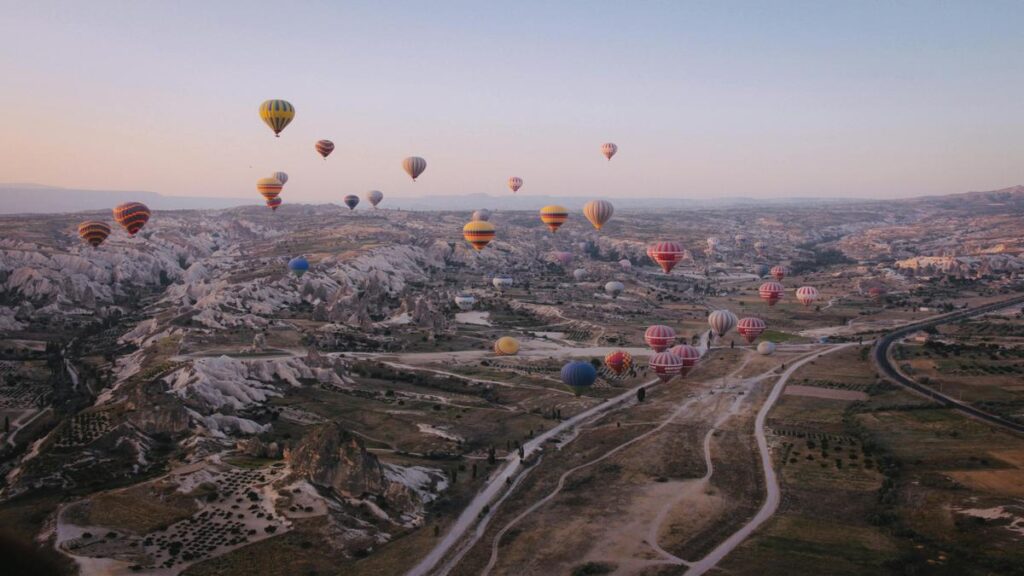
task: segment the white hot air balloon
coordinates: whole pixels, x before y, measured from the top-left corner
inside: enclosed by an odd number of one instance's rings
[[[604,288],[605,292],[611,296],[612,298],[616,298],[624,291],[625,287],[622,282],[614,281],[610,281],[605,284]]]

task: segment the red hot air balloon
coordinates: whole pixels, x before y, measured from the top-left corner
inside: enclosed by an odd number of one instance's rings
[[[693,346],[686,344],[681,344],[671,348],[669,352],[678,357],[682,363],[682,369],[680,374],[684,377],[696,366],[700,359],[700,352]]]
[[[771,268],[770,273],[775,279],[779,281],[783,280],[788,272],[787,268],[781,265],[778,265]]]
[[[784,290],[783,285],[778,282],[773,281],[769,281],[762,284],[759,288],[759,295],[761,299],[768,303],[769,306],[773,306],[783,298]]]
[[[141,203],[135,202],[128,202],[119,205],[113,209],[113,214],[114,220],[124,228],[130,236],[134,236],[149,220],[151,213],[147,206]]]
[[[98,248],[104,242],[111,232],[110,226],[103,222],[95,221],[85,221],[78,225],[78,233],[80,237],[94,248]]]
[[[753,317],[749,317],[738,320],[737,331],[748,343],[753,343],[764,331],[766,327],[766,323],[761,319]]]
[[[282,204],[282,200],[279,196],[266,200],[266,205],[274,211]]]
[[[332,141],[324,139],[316,142],[315,147],[316,151],[325,159],[332,153],[335,147],[334,143]]]
[[[674,266],[686,257],[686,251],[679,243],[671,241],[663,241],[650,246],[647,251],[648,256],[657,264],[661,267],[666,274],[670,273]]]
[[[682,372],[683,366],[683,361],[675,355],[669,352],[660,352],[652,356],[649,361],[649,366],[663,383],[671,380]]]
[[[645,341],[651,348],[657,352],[662,352],[671,346],[676,341],[676,333],[671,327],[663,325],[652,325],[646,329],[644,336]]]
[[[814,286],[801,286],[796,291],[796,297],[799,302],[805,306],[809,306],[819,299],[819,292]]]
[[[626,371],[629,370],[633,362],[632,356],[627,352],[619,350],[618,351],[614,351],[605,356],[605,364],[608,368],[611,371],[617,375],[620,375]]]

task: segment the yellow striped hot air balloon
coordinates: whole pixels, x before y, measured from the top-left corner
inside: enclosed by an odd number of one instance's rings
[[[138,202],[128,202],[117,205],[113,210],[113,214],[114,220],[124,228],[128,232],[129,236],[134,236],[149,220],[151,213],[146,205]]]
[[[79,224],[78,233],[80,237],[94,248],[99,247],[111,233],[111,227],[104,222],[94,221],[86,221]]]
[[[260,178],[257,182],[257,190],[267,201],[278,197],[283,187],[283,185],[281,181],[274,177],[266,177],[264,178]]]
[[[495,341],[493,348],[496,355],[502,356],[507,355],[516,355],[520,348],[519,342],[514,338],[506,336]]]
[[[480,251],[490,243],[495,236],[495,229],[494,225],[486,221],[474,220],[467,223],[463,229],[464,238],[473,246],[475,250]]]
[[[295,115],[295,110],[291,103],[284,100],[274,99],[265,101],[260,106],[259,111],[261,119],[274,131],[275,135],[279,137],[280,132],[292,121]]]
[[[548,226],[552,232],[556,232],[559,227],[568,219],[568,211],[565,207],[557,205],[549,205],[544,207],[540,211],[540,218],[543,223]]]
[[[605,223],[611,218],[614,212],[614,208],[612,204],[605,200],[594,200],[586,203],[583,208],[583,212],[585,216],[597,230],[600,230]]]

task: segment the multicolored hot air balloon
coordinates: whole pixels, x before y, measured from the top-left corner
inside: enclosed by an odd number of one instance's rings
[[[589,362],[577,361],[571,361],[563,366],[560,373],[562,382],[573,390],[578,394],[584,389],[588,388],[593,385],[597,377],[596,369]]]
[[[471,220],[476,221],[489,221],[491,215],[491,211],[487,209],[480,209],[473,212]]]
[[[814,286],[801,286],[796,291],[796,299],[805,306],[809,306],[819,299],[819,291]]]
[[[318,153],[325,159],[332,153],[335,147],[334,143],[329,140],[323,139],[315,142],[315,148]]]
[[[708,323],[712,331],[716,336],[721,337],[728,333],[736,326],[738,319],[735,314],[726,309],[712,311],[708,316]]]
[[[587,270],[583,268],[578,268],[573,271],[573,277],[577,282],[581,282],[586,278],[587,274]]]
[[[597,230],[601,230],[602,226],[611,218],[614,212],[614,208],[612,204],[605,200],[593,200],[586,203],[583,208],[584,215]]]
[[[411,156],[404,159],[402,163],[403,170],[415,181],[425,170],[427,166],[426,162],[422,157]]]
[[[652,325],[646,329],[644,336],[644,340],[651,348],[657,352],[661,352],[672,346],[676,340],[676,332],[671,327],[663,325]]]
[[[608,369],[617,375],[620,375],[629,370],[633,362],[632,356],[627,351],[617,350],[619,351],[614,351],[605,356],[604,362]]]
[[[138,202],[127,202],[116,206],[113,210],[113,219],[124,228],[130,236],[134,236],[149,220],[151,213],[146,205]]]
[[[274,177],[259,178],[256,185],[257,190],[267,201],[277,197],[282,190],[283,184],[280,180]]]
[[[739,320],[737,326],[737,332],[750,344],[754,342],[764,331],[766,327],[766,323],[761,319],[753,317],[747,317]]]
[[[781,283],[774,281],[769,281],[760,285],[759,290],[759,297],[766,302],[769,306],[773,306],[784,297],[784,288]]]
[[[378,190],[372,190],[366,193],[366,198],[371,204],[375,209],[382,200],[384,196],[382,192]]]
[[[514,283],[514,279],[510,276],[506,275],[502,275],[500,276],[495,276],[492,280],[492,285],[497,289],[501,290],[512,287]]]
[[[683,364],[681,359],[668,351],[655,354],[650,357],[648,365],[655,373],[661,382],[665,383],[671,380],[681,373],[683,368]]]
[[[762,355],[768,356],[773,354],[776,350],[776,343],[769,341],[763,341],[758,344],[757,348],[757,352]]]
[[[86,221],[79,224],[78,229],[78,233],[80,237],[94,248],[98,248],[106,239],[111,234],[111,228],[107,223],[96,221]]]
[[[788,270],[785,266],[777,265],[772,267],[770,271],[771,275],[777,280],[779,281],[783,280],[788,272]]]
[[[295,115],[295,109],[288,101],[275,99],[264,101],[260,106],[259,111],[261,119],[274,131],[275,136],[279,137],[280,132],[292,121]]]
[[[671,348],[668,352],[674,355],[680,359],[682,366],[680,375],[685,378],[699,362],[701,356],[698,349],[688,344],[681,344]]]
[[[520,349],[520,345],[517,339],[507,336],[499,338],[494,344],[493,347],[495,354],[500,356],[511,355],[516,355]]]
[[[491,223],[484,221],[471,221],[463,227],[463,233],[465,240],[471,244],[475,250],[480,251],[490,243],[495,236],[495,228]]]
[[[623,292],[625,288],[624,284],[622,282],[614,281],[610,281],[605,284],[604,288],[605,292],[613,298],[615,298]]]
[[[277,171],[272,174],[271,177],[276,178],[282,185],[282,186],[286,184],[288,180],[288,174],[282,171]]]
[[[266,200],[266,205],[274,211],[282,204],[282,200],[279,196],[277,197]]]
[[[359,197],[355,195],[346,195],[343,199],[343,203],[353,211],[359,203]]]
[[[601,153],[610,161],[613,156],[617,153],[617,145],[610,142],[608,142],[601,145]]]
[[[651,245],[647,250],[647,254],[654,262],[660,266],[666,274],[670,273],[674,266],[686,257],[686,251],[679,243],[671,241],[664,241]]]
[[[290,260],[287,265],[288,270],[300,278],[309,270],[309,263],[304,256],[299,256]]]
[[[514,176],[508,178],[508,186],[514,194],[516,192],[523,186],[523,181],[521,178]]]
[[[565,207],[558,205],[550,205],[543,207],[540,211],[540,219],[552,232],[556,232],[564,223],[568,217],[568,211]]]
[[[573,253],[565,251],[554,251],[550,253],[550,257],[554,262],[563,266],[566,266],[573,262],[574,257]]]
[[[476,299],[473,295],[460,293],[455,296],[454,301],[457,306],[462,310],[466,311],[471,310],[476,302]]]

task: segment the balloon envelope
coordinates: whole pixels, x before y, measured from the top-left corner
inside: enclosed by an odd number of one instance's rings
[[[316,151],[325,159],[332,153],[335,147],[334,143],[329,140],[320,140],[316,142],[315,147]]]
[[[564,223],[568,217],[568,211],[565,207],[558,205],[550,205],[543,207],[540,211],[540,219],[552,232],[556,232]]]
[[[579,390],[592,386],[596,380],[597,374],[596,369],[589,362],[577,361],[573,361],[564,365],[560,372],[562,382],[571,388]]]
[[[346,195],[343,200],[343,203],[353,211],[359,203],[359,197],[355,195]]]
[[[740,319],[737,325],[737,331],[748,343],[752,343],[763,333],[766,328],[766,324],[762,319],[751,317]]]
[[[506,336],[501,338],[500,338],[495,342],[493,348],[496,355],[514,355],[518,353],[520,349],[520,343],[513,337]]]
[[[583,212],[586,218],[591,222],[595,229],[600,230],[605,223],[611,218],[614,212],[614,208],[612,204],[605,200],[594,200],[586,203],[583,208]]]
[[[617,145],[610,142],[608,142],[601,145],[601,153],[610,161],[613,156],[617,153]]]
[[[127,202],[116,206],[113,210],[113,214],[114,220],[124,228],[130,236],[134,236],[149,220],[151,213],[146,205],[138,202]]]
[[[487,209],[480,209],[473,212],[471,220],[478,221],[489,221],[491,216],[491,212]]]
[[[289,270],[297,276],[300,277],[309,270],[309,263],[303,256],[299,256],[290,260],[287,266]]]
[[[626,351],[617,350],[606,355],[604,361],[609,370],[616,374],[621,374],[626,371],[632,366],[633,360],[632,356]]]
[[[508,186],[514,193],[518,191],[523,185],[523,181],[521,178],[513,176],[508,179]]]
[[[111,227],[106,223],[98,221],[86,221],[79,224],[78,229],[78,233],[80,237],[94,248],[99,247],[111,233]]]
[[[282,185],[282,186],[286,184],[288,180],[288,174],[282,171],[272,173],[271,177],[276,178]]]
[[[295,108],[288,102],[284,100],[274,99],[262,102],[259,111],[261,119],[273,130],[275,136],[279,136],[280,132],[292,121],[295,115]]]
[[[367,200],[375,207],[381,202],[384,196],[382,192],[378,190],[372,190],[366,193]]]
[[[426,162],[423,158],[415,156],[411,156],[404,159],[402,163],[403,170],[415,181],[425,170],[427,166]]]
[[[475,250],[480,251],[490,243],[495,236],[495,228],[491,223],[484,221],[471,221],[463,227],[463,232],[465,240],[471,244]]]
[[[712,311],[708,317],[708,324],[715,335],[721,337],[737,326],[738,318],[731,311],[724,309]]]
[[[672,346],[676,339],[676,332],[671,327],[663,325],[652,325],[646,329],[644,336],[645,341],[651,348],[657,352],[661,352]]]
[[[605,284],[604,288],[605,292],[613,297],[613,298],[618,296],[624,291],[625,287],[622,282],[614,281],[610,281]]]

